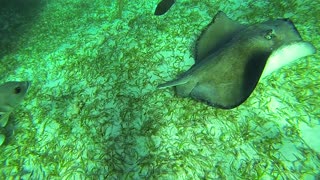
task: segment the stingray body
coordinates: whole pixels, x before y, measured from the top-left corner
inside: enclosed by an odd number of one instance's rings
[[[266,76],[275,70],[301,57],[315,53],[315,49],[313,45],[303,40],[292,22],[288,19],[282,19],[272,20],[257,24],[251,25],[244,25],[230,19],[222,12],[219,12],[197,40],[195,50],[195,64],[187,71],[181,75],[178,79],[162,84],[157,87],[162,88],[175,86],[178,95],[184,97],[191,97],[198,100],[203,101],[212,106],[227,109],[233,108],[244,102],[250,95],[253,91],[260,78]]]

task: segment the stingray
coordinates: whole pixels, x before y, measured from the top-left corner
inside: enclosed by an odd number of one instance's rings
[[[227,17],[224,13],[220,11],[215,16],[212,21],[202,32],[196,42],[194,55],[195,63],[189,70],[183,73],[175,80],[159,85],[158,88],[175,87],[177,95],[183,97],[189,97],[201,101],[206,102],[208,105],[224,109],[231,109],[236,107],[243,103],[252,93],[260,79],[295,60],[315,53],[315,47],[309,42],[303,41],[299,33],[290,19],[277,19],[251,25],[242,24]]]

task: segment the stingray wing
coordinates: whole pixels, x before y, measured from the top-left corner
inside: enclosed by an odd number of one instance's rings
[[[227,17],[227,15],[221,11],[219,11],[215,16],[210,24],[204,29],[199,37],[196,42],[195,51],[195,59],[196,63],[202,60],[208,56],[209,55],[216,51],[222,46],[232,39],[233,35],[240,31],[247,26],[243,25]]]

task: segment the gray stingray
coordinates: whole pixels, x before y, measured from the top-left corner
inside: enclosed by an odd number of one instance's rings
[[[303,41],[299,33],[293,23],[288,19],[277,19],[251,25],[244,25],[230,19],[222,12],[218,12],[211,23],[205,28],[196,42],[195,53],[195,64],[187,71],[182,74],[178,79],[159,85],[158,89],[175,86],[178,95],[184,97],[190,97],[198,100],[203,101],[212,106],[226,109],[230,109],[236,107],[245,101],[253,91],[260,79],[266,76],[275,70],[299,58],[315,53],[315,48],[311,43]]]

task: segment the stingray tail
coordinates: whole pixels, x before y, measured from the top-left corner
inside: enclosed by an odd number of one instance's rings
[[[174,80],[161,84],[156,87],[159,89],[163,89],[169,87],[176,86],[184,84],[186,84],[189,80],[188,76],[186,77],[184,77]]]

